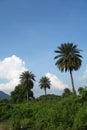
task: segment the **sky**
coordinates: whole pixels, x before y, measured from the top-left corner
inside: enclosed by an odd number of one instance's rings
[[[78,45],[78,48],[82,50],[81,54],[83,57],[82,61],[82,65],[78,71],[74,72],[73,71],[73,75],[76,89],[77,91],[79,87],[82,87],[87,86],[87,0],[0,0],[0,90],[5,92],[9,94],[13,91],[20,81],[19,82],[19,77],[21,73],[27,70],[28,70],[33,73],[36,77],[36,81],[34,84],[33,93],[34,91],[34,96],[38,97],[39,96],[45,93],[44,92],[44,91],[40,89],[39,85],[39,81],[42,76],[47,76],[50,78],[51,82],[51,89],[46,92],[50,94],[55,94],[59,95],[63,92],[64,88],[69,87],[67,88],[71,89],[71,85],[69,72],[65,73],[61,73],[55,65],[55,61],[54,58],[56,55],[54,52],[61,43],[69,42]]]

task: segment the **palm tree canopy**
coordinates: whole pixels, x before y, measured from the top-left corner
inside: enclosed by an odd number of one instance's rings
[[[51,82],[50,81],[48,77],[45,76],[41,78],[39,82],[39,87],[40,85],[41,89],[46,89],[46,88],[50,89]]]
[[[33,88],[33,81],[35,81],[35,76],[32,72],[26,71],[25,71],[20,75],[20,79],[21,83],[23,83],[25,86],[31,88],[29,89]]]
[[[80,68],[82,61],[81,59],[82,57],[80,54],[81,49],[80,51],[77,47],[77,45],[75,45],[72,43],[63,43],[65,44],[61,44],[61,47],[60,45],[56,51],[55,49],[55,53],[59,54],[53,58],[57,60],[55,64],[56,65],[58,65],[56,66],[60,69],[59,70],[67,72],[66,71],[78,70]]]

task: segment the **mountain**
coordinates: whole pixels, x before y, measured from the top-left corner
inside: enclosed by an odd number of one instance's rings
[[[10,96],[2,91],[0,91],[0,99],[8,99],[9,101],[10,97]]]

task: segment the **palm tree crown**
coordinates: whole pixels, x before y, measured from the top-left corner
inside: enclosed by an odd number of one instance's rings
[[[44,89],[45,93],[45,97],[46,95],[46,88],[50,89],[51,83],[49,78],[45,76],[44,76],[40,79],[39,84],[40,88],[43,89]]]
[[[28,84],[31,89],[33,86],[33,81],[35,81],[35,75],[33,74],[31,73],[33,72],[25,71],[20,75],[20,77],[21,81],[20,79],[21,82],[26,84],[27,86]]]
[[[74,91],[75,91],[73,79],[72,75],[72,71],[75,70],[75,71],[79,69],[81,65],[82,61],[81,59],[82,57],[80,54],[81,49],[80,51],[77,47],[77,45],[75,45],[72,43],[63,43],[65,44],[61,44],[61,47],[60,45],[56,51],[55,49],[55,53],[59,54],[53,58],[57,60],[55,64],[59,69],[61,72],[65,71],[65,72],[69,71],[70,73],[71,79],[73,90]]]
[[[80,68],[82,60],[81,61],[82,56],[80,55],[80,51],[82,50],[77,49],[77,45],[73,45],[73,43],[64,43],[63,45],[62,43],[60,47],[58,47],[58,50],[55,50],[55,53],[59,54],[53,58],[58,60],[56,61],[55,65],[58,65],[56,66],[60,69],[58,70],[64,71],[65,69],[65,73],[68,69],[68,71],[72,70],[70,71],[74,70],[78,70]]]

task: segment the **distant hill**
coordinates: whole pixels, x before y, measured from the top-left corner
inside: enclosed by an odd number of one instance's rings
[[[10,97],[10,96],[2,91],[0,91],[0,99],[8,99],[9,101]]]
[[[48,100],[50,100],[59,99],[60,101],[61,97],[61,96],[53,94],[49,94],[46,96]],[[41,95],[41,96],[35,99],[39,100],[43,100],[45,97],[45,95]]]

